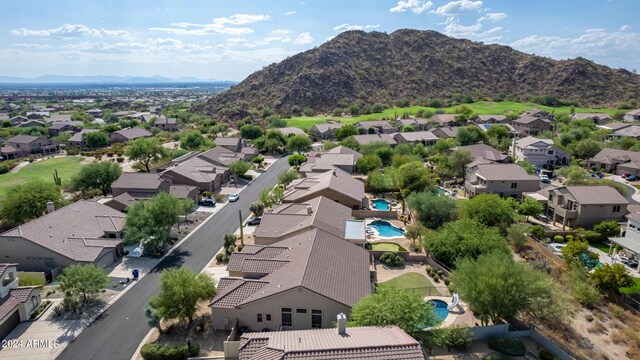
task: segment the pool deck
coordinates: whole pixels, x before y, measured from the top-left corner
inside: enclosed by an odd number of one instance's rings
[[[369,236],[367,240],[370,242],[382,241],[386,241],[394,239],[406,239],[405,236],[385,236],[381,235],[375,227],[369,227],[370,224],[375,221],[384,221],[389,223],[393,226],[404,231],[404,227],[397,226],[397,221],[373,218],[366,218],[365,221],[365,226],[373,232],[373,234]]]
[[[431,329],[450,326],[454,324],[459,324],[464,325],[473,326],[476,320],[472,313],[469,309],[469,306],[460,299],[459,302],[459,307],[456,308],[449,312],[448,316],[444,320],[443,322],[431,328]],[[440,300],[445,302],[448,304],[452,304],[452,297],[448,296],[427,296],[423,299],[426,301],[431,300]],[[460,307],[462,310],[461,312]]]

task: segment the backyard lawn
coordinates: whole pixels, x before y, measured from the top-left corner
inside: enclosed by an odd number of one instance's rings
[[[433,293],[436,291],[437,293],[437,288],[435,288],[431,281],[425,276],[415,272],[408,272],[397,277],[379,284],[378,287],[390,287],[401,288],[414,289],[414,291],[420,292],[422,296],[437,295]]]
[[[597,243],[592,243],[591,246],[605,253],[605,254],[609,253],[610,249],[610,245],[607,244],[602,242],[595,242]]]
[[[370,245],[372,246],[372,250],[377,251],[387,251],[391,252],[406,251],[406,249],[398,244],[390,242],[374,242]]]
[[[390,108],[380,113],[377,113],[352,117],[317,116],[311,117],[294,117],[287,120],[287,126],[297,127],[305,130],[315,124],[333,120],[348,124],[352,124],[359,121],[370,120],[379,120],[385,118],[401,118],[403,114],[415,115],[421,109],[428,110],[434,112],[438,109],[429,107],[417,106],[411,106],[404,108]],[[503,114],[508,111],[513,111],[518,112],[530,109],[539,109],[558,114],[569,114],[570,110],[569,106],[553,107],[530,103],[521,103],[509,101],[497,102],[481,101],[469,104],[465,104],[476,114]],[[575,108],[576,112],[603,112],[612,115],[618,110],[614,109],[583,108]],[[453,113],[456,106],[439,109],[448,113]]]
[[[49,159],[32,163],[22,168],[16,173],[9,173],[0,175],[0,198],[4,196],[9,188],[16,185],[24,183],[32,179],[40,179],[53,182],[53,178],[54,170],[57,170],[59,175],[62,180],[63,185],[67,184],[71,178],[79,172],[82,166],[80,163],[84,158],[77,156],[63,157]]]

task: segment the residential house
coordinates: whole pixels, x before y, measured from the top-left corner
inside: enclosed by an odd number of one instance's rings
[[[9,114],[5,112],[1,112],[0,115],[0,121],[10,120]]]
[[[339,146],[327,151],[312,152],[308,154],[306,162],[300,166],[299,172],[305,176],[309,173],[321,173],[338,168],[350,174],[354,173],[357,160],[363,156],[360,153],[344,146]]]
[[[217,146],[197,155],[198,157],[211,163],[215,165],[223,167],[227,167],[238,160],[242,160],[247,161],[251,159],[245,153],[233,151],[221,146]]]
[[[34,136],[26,135],[18,135],[7,140],[6,145],[15,149],[18,156],[25,156],[31,154],[39,153],[45,155],[53,154],[58,152],[60,148],[60,144],[52,140]]]
[[[572,120],[592,120],[595,124],[600,125],[602,125],[612,120],[612,119],[611,115],[604,113],[574,113],[571,117]]]
[[[291,331],[277,331],[244,333],[240,335],[239,352],[239,360],[257,360],[264,359],[267,355],[274,359],[366,359],[389,360],[426,360],[421,344],[395,325],[382,327],[346,327],[346,315],[340,313],[337,318],[337,327],[330,329],[318,329]]]
[[[476,115],[470,119],[470,123],[471,122],[475,124],[509,124],[511,120],[504,115]]]
[[[560,187],[547,189],[546,215],[550,217],[554,225],[557,223],[561,224],[563,231],[567,226],[572,228],[581,227],[590,227],[603,221],[610,220],[623,221],[627,212],[627,207],[630,202],[614,188],[609,186],[564,186]]]
[[[608,124],[600,125],[596,125],[596,128],[606,130],[617,131],[632,126],[634,126],[634,124],[629,122],[613,122]]]
[[[427,146],[433,145],[437,140],[439,138],[430,131],[415,131],[413,132],[408,132],[398,133],[394,134],[394,140],[399,144],[405,143],[420,144]]]
[[[103,267],[107,267],[113,264],[123,253],[121,239],[124,223],[124,214],[98,202],[90,201],[79,201],[55,210],[52,203],[47,204],[48,213],[36,219],[0,234],[0,247],[4,256],[3,261],[19,263],[19,270],[24,271],[37,271],[46,272],[57,271],[72,264],[93,264]]]
[[[94,108],[96,109],[90,109],[86,111],[87,114],[92,116],[95,117],[100,117],[103,115],[103,111],[100,109]]]
[[[619,175],[625,174],[640,175],[640,152],[607,148],[605,148],[587,162],[587,167],[590,169],[600,170]]]
[[[67,140],[67,144],[71,147],[85,147],[86,144],[85,139],[85,134],[99,131],[101,130],[95,129],[82,129],[82,130],[72,135],[72,137]]]
[[[471,154],[474,162],[477,163],[489,164],[494,163],[511,163],[511,158],[494,148],[489,145],[481,143],[477,143],[479,144],[475,144],[464,146],[460,146],[452,148],[446,151],[450,153],[457,150],[469,151]]]
[[[522,116],[529,116],[538,118],[543,119],[549,119],[549,120],[553,119],[553,114],[549,113],[546,111],[538,109],[530,109],[532,110],[527,110],[523,111]]]
[[[114,197],[127,193],[134,198],[148,198],[152,197],[160,192],[169,192],[171,181],[168,177],[165,177],[157,173],[129,172],[123,172],[120,176],[111,186],[111,190]]]
[[[461,127],[437,127],[439,128],[432,129],[431,132],[439,138],[445,139],[450,138],[455,138],[459,129],[461,129]]]
[[[640,139],[640,126],[634,125],[616,131],[608,136],[618,138],[623,137],[628,137],[638,139]]]
[[[323,196],[348,207],[355,210],[361,209],[363,205],[364,193],[364,183],[357,179],[352,178],[348,173],[339,169],[335,169],[324,173],[309,175],[306,178],[295,180],[285,189],[283,203],[303,203],[319,196]]]
[[[240,152],[240,151],[244,144],[243,139],[234,137],[215,137],[214,142],[217,146],[222,147],[234,152]]]
[[[541,133],[552,129],[551,121],[547,119],[529,115],[524,115],[519,118],[515,120],[513,120],[511,124],[515,130],[527,136],[533,136],[537,135]]]
[[[513,141],[513,145],[510,150],[510,154],[518,161],[528,161],[537,167],[541,167],[544,165],[568,165],[570,160],[570,154],[566,151],[556,147],[551,139],[541,139],[530,136]]]
[[[335,140],[335,134],[338,129],[345,125],[341,123],[323,123],[321,124],[315,124],[311,126],[308,132],[314,141],[331,140]]]
[[[44,117],[48,117],[50,113],[45,111],[36,111],[32,112],[28,112],[26,113],[26,117],[29,119],[40,119]]]
[[[166,118],[165,116],[161,115],[155,120],[154,126],[164,131],[174,132],[178,130],[177,123],[177,119],[173,118]]]
[[[44,127],[45,125],[46,124],[42,121],[30,119],[31,120],[28,120],[19,124],[18,127],[23,127],[21,128],[28,127]]]
[[[137,201],[140,200],[133,197],[125,192],[120,195],[110,198],[103,198],[100,202],[107,206],[111,207],[111,208],[124,213]]]
[[[53,137],[58,135],[63,132],[77,132],[81,130],[80,126],[82,125],[82,121],[68,121],[64,122],[55,122],[47,129],[49,136]]]
[[[476,126],[486,133],[492,127],[500,126],[506,128],[509,133],[510,137],[515,137],[518,133],[518,131],[511,125],[507,123],[479,123],[474,125]]]
[[[358,122],[353,126],[359,129],[360,128],[364,129],[364,134],[389,134],[393,133],[398,130],[393,126],[386,120],[373,120],[371,121],[366,121]]]
[[[369,253],[361,247],[320,229],[311,229],[269,246],[247,245],[241,251],[232,253],[227,269],[230,276],[219,279],[216,295],[211,302],[213,328],[230,330],[235,324],[250,331],[283,330],[297,330],[315,328],[329,328],[339,313],[348,314],[353,306],[362,298],[372,293],[375,273],[371,266]]]
[[[201,192],[207,191],[212,192],[219,192],[223,184],[229,181],[229,177],[228,168],[215,165],[209,161],[197,156],[189,159],[181,163],[162,172],[161,174],[170,177],[173,185],[186,185],[198,187]]]
[[[200,198],[200,191],[198,187],[194,186],[186,185],[182,184],[180,185],[170,185],[169,193],[178,198],[183,199],[188,199],[192,200],[196,205]]]
[[[426,119],[416,118],[412,118],[408,119],[401,119],[395,122],[394,125],[398,130],[398,131],[402,131],[402,129],[406,126],[411,126],[414,130],[415,131],[424,131],[428,129],[429,127],[428,121]]]
[[[51,114],[50,116],[44,119],[47,123],[64,122],[68,122],[72,121],[71,116],[73,115],[67,114]]]
[[[111,142],[114,143],[125,142],[139,138],[144,137],[150,137],[153,135],[146,130],[141,128],[128,128],[113,132],[110,137]]]
[[[429,119],[429,122],[432,126],[437,127],[452,127],[456,126],[456,120],[457,114],[436,114]]]
[[[352,219],[350,208],[322,196],[300,203],[286,203],[276,206],[269,212],[265,212],[262,216],[261,222],[256,228],[253,234],[255,245],[271,245],[287,238],[306,231],[310,229],[319,229],[340,237],[345,237],[347,221]],[[352,241],[362,246],[364,245],[365,240],[364,236],[359,239],[352,239]],[[363,234],[364,232],[364,224],[362,223]]]
[[[27,122],[29,119],[23,116],[16,116],[10,119],[11,125],[12,126],[18,126],[22,123]]]
[[[622,237],[613,237],[608,239],[612,242],[610,247],[609,256],[614,256],[614,244],[620,246],[626,250],[631,251],[637,260],[640,256],[640,212],[634,212],[626,215],[627,223],[626,228]],[[640,263],[636,268],[636,270],[640,270]]]
[[[17,273],[17,263],[0,263],[0,340],[4,339],[20,322],[28,321],[34,310],[37,309],[41,302],[40,286],[19,286],[19,279]]]
[[[295,135],[307,135],[302,129],[295,127],[285,127],[283,128],[278,128],[279,131],[286,137],[292,136]]]
[[[640,121],[640,109],[635,109],[637,110],[633,110],[626,113],[623,118],[623,121],[628,122]]]
[[[391,146],[395,146],[397,143],[392,135],[385,133],[380,134],[373,134],[357,135],[353,136],[354,140],[360,145],[365,145],[370,144],[376,142],[384,142]]]
[[[491,193],[499,195],[501,197],[512,197],[518,199],[522,197],[523,192],[534,192],[539,190],[540,186],[540,180],[537,176],[528,174],[523,168],[515,164],[471,164],[466,167],[465,184],[465,194],[470,197],[483,193]]]

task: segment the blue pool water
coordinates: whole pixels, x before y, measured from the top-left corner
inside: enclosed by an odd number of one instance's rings
[[[390,209],[390,204],[387,200],[381,199],[376,199],[372,201],[374,209],[378,210],[382,210],[386,211]]]
[[[449,311],[447,308],[448,304],[444,301],[435,299],[433,300],[428,300],[427,303],[433,306],[434,313],[436,317],[436,323],[431,326],[434,326],[438,324],[439,324],[445,320],[449,313]]]
[[[404,230],[398,228],[394,226],[390,223],[386,221],[380,220],[375,220],[368,225],[376,229],[381,236],[388,237],[399,237],[404,236]]]

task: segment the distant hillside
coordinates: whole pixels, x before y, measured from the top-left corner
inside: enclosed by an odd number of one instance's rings
[[[231,85],[235,84],[234,82],[214,80],[208,80],[190,77],[174,78],[158,76],[143,77],[125,76],[104,76],[100,75],[92,76],[76,76],[54,75],[44,75],[35,78],[31,78],[4,76],[0,76],[0,84],[147,84],[188,83],[198,83],[202,82],[211,83],[223,83],[227,85]]]
[[[455,39],[433,31],[399,30],[389,34],[377,32],[349,31],[316,48],[296,55],[254,73],[237,85],[211,99],[200,111],[209,114],[216,114],[233,120],[247,115],[246,110],[265,107],[287,115],[294,105],[304,108],[311,108],[317,112],[328,112],[337,107],[345,107],[357,101],[369,104],[376,102],[390,103],[397,99],[413,100],[434,98],[449,99],[452,94],[470,95],[477,99],[502,94],[517,100],[523,100],[529,96],[553,95],[561,99],[577,101],[580,105],[605,107],[640,97],[640,77],[628,71],[612,69],[582,58],[562,61],[531,55],[500,45],[487,45],[462,39]]]

